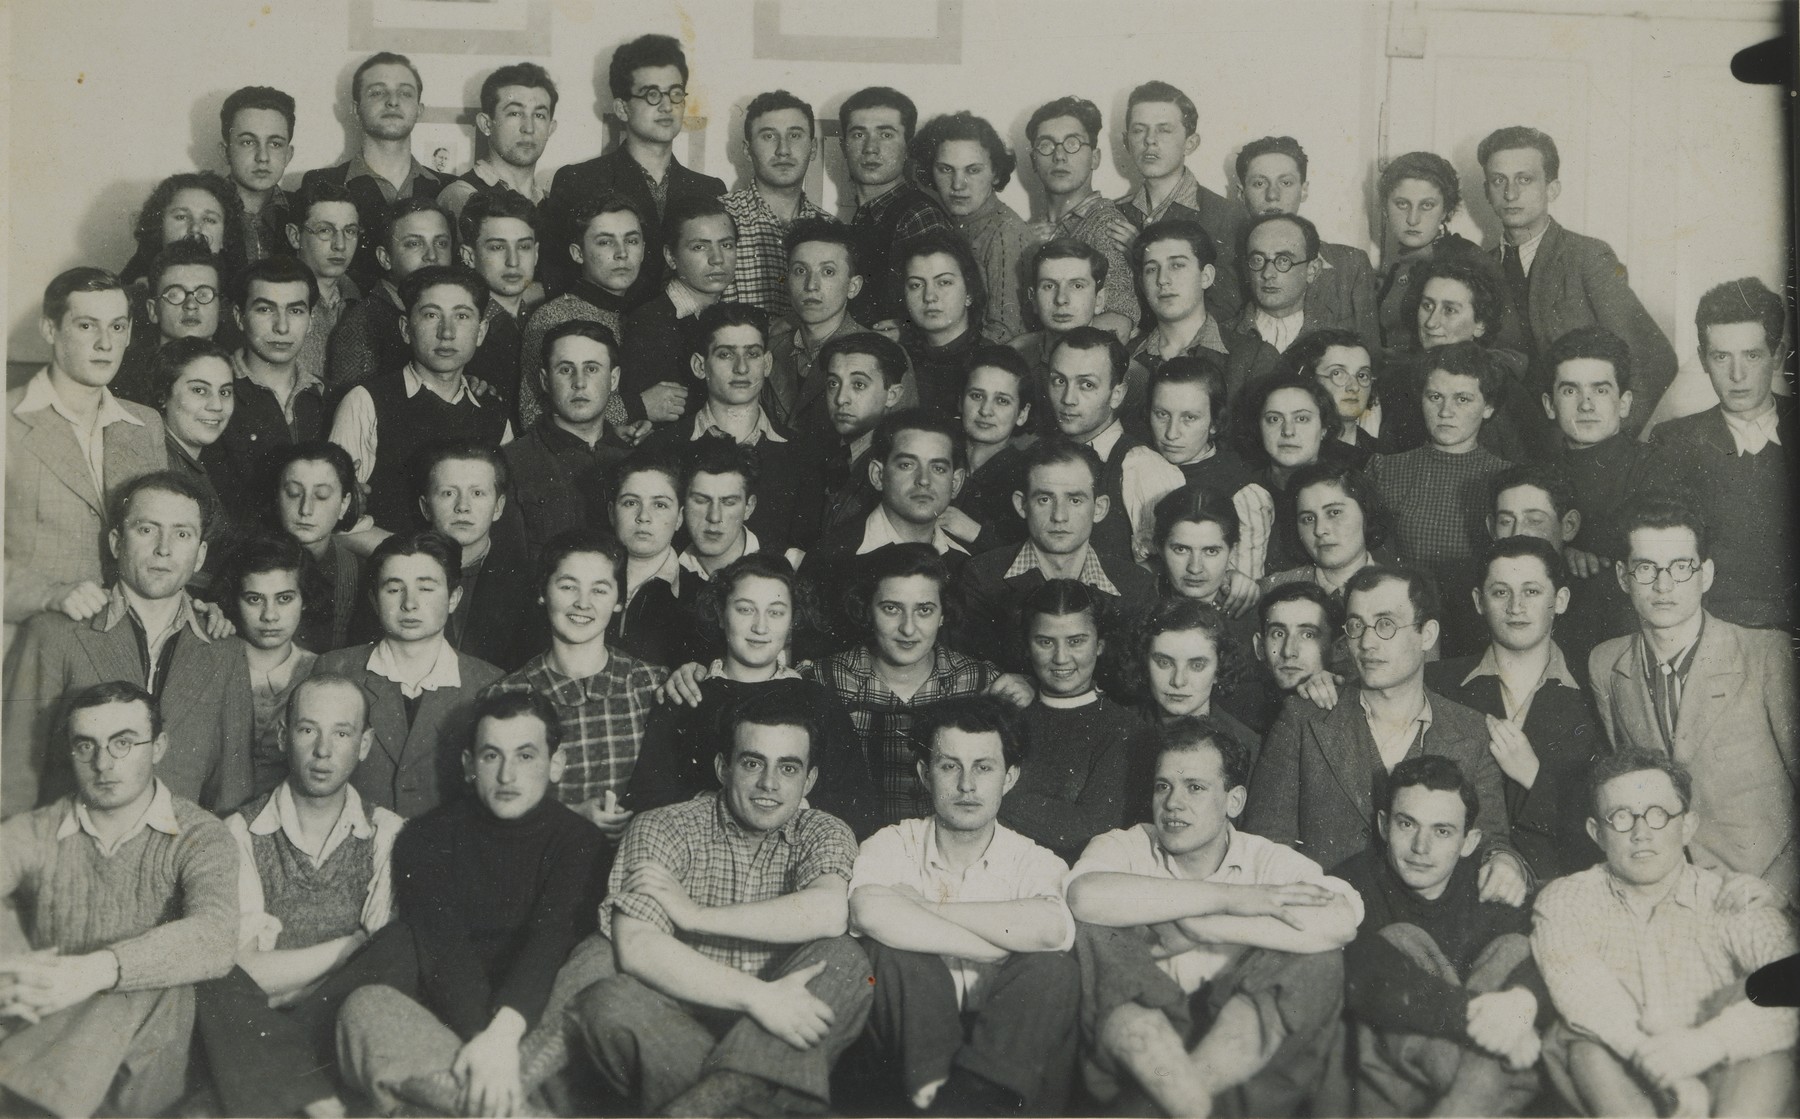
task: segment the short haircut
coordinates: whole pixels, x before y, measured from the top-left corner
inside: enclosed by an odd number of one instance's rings
[[[1128,248],[1128,258],[1135,277],[1141,276],[1148,250],[1153,244],[1168,240],[1182,241],[1188,244],[1195,257],[1198,267],[1217,266],[1217,249],[1209,233],[1199,222],[1183,218],[1166,218],[1148,224],[1140,230]]]
[[[1233,407],[1234,420],[1239,430],[1238,436],[1246,456],[1252,463],[1268,463],[1269,455],[1262,441],[1261,417],[1271,397],[1281,390],[1294,390],[1306,394],[1318,411],[1320,424],[1327,440],[1331,439],[1338,414],[1335,397],[1314,376],[1295,373],[1276,373],[1256,378],[1243,387]]]
[[[1404,585],[1415,616],[1414,625],[1440,619],[1442,611],[1440,594],[1435,581],[1428,573],[1419,568],[1400,564],[1372,564],[1355,573],[1344,585],[1344,600],[1347,613],[1349,599],[1353,594],[1372,591],[1386,581],[1397,581]]]
[[[743,696],[731,705],[728,718],[731,733],[719,738],[719,753],[728,762],[736,751],[739,730],[747,725],[797,728],[805,732],[808,741],[807,764],[809,771],[819,766],[819,747],[823,739],[823,725],[817,704],[810,693],[788,688],[746,688]]]
[[[1024,130],[1028,142],[1035,143],[1039,127],[1047,121],[1063,117],[1073,118],[1082,126],[1090,143],[1097,144],[1102,130],[1102,116],[1100,110],[1091,100],[1071,95],[1057,98],[1039,107],[1031,115]]]
[[[365,729],[369,728],[371,712],[368,694],[360,684],[347,676],[336,673],[315,671],[292,688],[282,709],[282,716],[285,724],[292,725],[297,702],[303,693],[318,687],[339,686],[355,696],[361,721]]]
[[[695,604],[699,632],[708,639],[710,649],[724,650],[731,599],[743,579],[761,577],[782,583],[788,590],[792,607],[790,634],[790,642],[804,644],[803,638],[820,632],[822,615],[816,593],[810,581],[798,577],[794,568],[783,554],[771,551],[747,552],[717,573],[707,582]]]
[[[296,257],[283,255],[269,255],[250,264],[238,274],[232,294],[234,303],[239,310],[247,311],[250,292],[253,285],[259,282],[274,285],[293,283],[301,284],[306,288],[308,308],[316,306],[319,296],[319,284],[312,271]]]
[[[1106,636],[1110,607],[1099,591],[1075,579],[1055,578],[1046,580],[1026,593],[1018,607],[1020,632],[1028,641],[1033,625],[1039,617],[1058,617],[1079,614],[1087,614],[1102,639]]]
[[[584,237],[587,226],[597,217],[604,214],[617,212],[628,213],[637,218],[641,232],[644,226],[643,214],[637,204],[623,195],[613,191],[603,191],[581,196],[569,212],[570,226],[568,231],[572,239],[578,242]]]
[[[489,689],[477,700],[470,714],[469,726],[471,733],[466,751],[472,754],[481,745],[475,732],[483,720],[507,721],[522,717],[535,718],[544,726],[546,746],[553,755],[560,747],[562,740],[561,718],[555,706],[546,695],[534,689]]]
[[[1058,237],[1037,246],[1031,251],[1028,275],[1035,285],[1041,267],[1046,261],[1062,259],[1077,259],[1087,263],[1096,287],[1104,285],[1109,273],[1110,265],[1106,255],[1086,242],[1072,237]]]
[[[59,325],[66,314],[73,294],[114,291],[129,295],[121,281],[114,273],[96,267],[81,266],[64,271],[52,279],[45,289],[42,304],[42,317]]]
[[[1099,350],[1105,352],[1110,377],[1109,388],[1115,388],[1124,383],[1130,362],[1130,356],[1124,345],[1113,332],[1090,325],[1085,325],[1072,328],[1060,337],[1050,351],[1051,359],[1059,349],[1071,349],[1083,351]]]
[[[352,75],[351,91],[353,100],[360,99],[362,81],[366,72],[374,67],[382,65],[403,65],[410,70],[422,101],[423,93],[423,82],[419,71],[415,64],[405,55],[390,51],[381,51],[370,56],[358,65]]]
[[[344,516],[334,525],[334,531],[346,531],[356,524],[362,514],[361,489],[357,482],[354,463],[348,451],[338,444],[322,438],[286,446],[272,455],[267,467],[267,474],[262,479],[267,522],[272,528],[280,529],[277,506],[282,476],[291,465],[300,462],[323,462],[330,466],[337,476],[341,491],[349,497]]]
[[[1427,151],[1413,151],[1395,157],[1381,170],[1378,186],[1378,195],[1384,207],[1388,198],[1400,181],[1411,179],[1427,182],[1435,187],[1443,198],[1441,221],[1448,222],[1461,206],[1460,178],[1451,162],[1434,153]]]
[[[969,695],[946,699],[929,705],[919,714],[917,729],[910,743],[920,761],[928,762],[936,748],[938,735],[953,729],[968,734],[996,734],[1000,740],[1004,764],[1008,768],[1018,767],[1027,760],[1028,745],[1011,707],[996,697],[985,695]]]
[[[510,485],[509,469],[505,458],[497,448],[480,442],[457,440],[442,440],[431,442],[414,453],[410,462],[416,497],[429,499],[433,472],[443,463],[453,461],[469,461],[486,463],[493,470],[497,494],[503,498],[509,493]]]
[[[1635,746],[1611,752],[1604,752],[1595,760],[1589,773],[1587,807],[1590,817],[1598,820],[1600,794],[1606,784],[1620,777],[1639,772],[1654,771],[1666,774],[1675,788],[1683,812],[1691,806],[1693,779],[1689,768],[1664,752]]]
[[[289,213],[290,224],[303,228],[309,219],[313,208],[319,204],[336,203],[348,204],[356,211],[359,228],[359,243],[376,244],[372,237],[375,230],[361,227],[363,220],[360,208],[344,184],[321,179],[309,184],[304,183],[295,194]]]
[[[716,475],[737,474],[743,481],[747,497],[756,495],[759,475],[759,457],[754,447],[740,444],[728,436],[708,435],[687,444],[680,482],[680,492],[684,500],[695,477],[701,474]]]
[[[1559,178],[1560,158],[1556,144],[1549,135],[1537,129],[1526,126],[1515,125],[1500,128],[1487,135],[1477,146],[1477,160],[1484,170],[1494,154],[1503,150],[1532,149],[1541,153],[1546,180],[1554,181]]]
[[[732,327],[749,327],[756,330],[766,346],[769,336],[769,317],[763,310],[749,303],[722,300],[705,307],[695,318],[696,325],[692,335],[696,344],[695,354],[704,356],[710,349],[719,331]]]
[[[1216,606],[1198,599],[1171,596],[1163,598],[1153,605],[1138,625],[1128,669],[1136,678],[1136,690],[1147,696],[1147,660],[1155,638],[1166,633],[1196,631],[1203,633],[1214,646],[1218,663],[1214,681],[1215,694],[1233,692],[1245,678],[1248,668],[1246,654],[1231,631],[1229,622]]]
[[[796,221],[783,236],[783,259],[791,260],[798,246],[809,243],[823,243],[839,246],[844,250],[852,275],[863,275],[863,238],[854,227],[826,218],[803,218]]]
[[[1129,92],[1127,104],[1127,115],[1129,119],[1130,110],[1141,103],[1173,103],[1179,110],[1186,134],[1191,135],[1197,131],[1198,119],[1197,108],[1191,98],[1172,84],[1157,79],[1139,85]]]
[[[1236,177],[1241,185],[1246,179],[1250,163],[1260,156],[1274,154],[1287,156],[1295,162],[1301,182],[1306,182],[1308,174],[1308,158],[1304,149],[1293,136],[1265,136],[1246,143],[1236,156],[1235,163]]]
[[[1632,532],[1642,529],[1664,530],[1673,529],[1687,529],[1694,535],[1696,542],[1696,557],[1703,561],[1709,558],[1709,527],[1703,511],[1682,496],[1660,491],[1653,491],[1630,501],[1618,515],[1617,528],[1621,560],[1629,560],[1629,539]]]
[[[736,221],[718,198],[702,195],[689,195],[674,198],[669,201],[662,220],[662,229],[664,237],[664,248],[672,252],[685,234],[685,228],[689,223],[708,218],[723,217],[736,234]]]
[[[183,266],[202,266],[212,268],[217,278],[217,288],[222,289],[229,278],[221,258],[211,250],[209,243],[202,238],[189,237],[170,243],[160,250],[145,273],[149,298],[154,299],[159,296],[163,274],[172,268]],[[288,261],[311,277],[310,270],[293,258],[285,257],[264,258]],[[221,289],[220,295],[227,294]]]
[[[506,87],[540,88],[548,94],[550,112],[553,117],[560,97],[557,88],[548,72],[541,65],[526,61],[498,67],[483,80],[479,97],[480,110],[492,118],[498,109],[500,90]]]
[[[1487,328],[1482,338],[1483,344],[1491,344],[1504,324],[1507,312],[1506,295],[1499,273],[1484,260],[1450,253],[1437,253],[1418,272],[1414,289],[1407,301],[1409,321],[1413,322],[1415,332],[1418,305],[1426,286],[1431,280],[1441,278],[1460,282],[1470,293],[1470,308],[1475,321]]]
[[[139,475],[121,487],[113,499],[110,524],[123,535],[127,516],[137,495],[147,492],[159,492],[194,501],[198,507],[202,540],[210,538],[216,517],[217,509],[211,495],[187,473],[171,470],[162,470]]]
[[[296,125],[296,102],[293,96],[276,88],[264,86],[245,86],[234,91],[225,98],[220,111],[220,126],[222,139],[230,143],[232,122],[238,113],[247,110],[267,110],[279,113],[285,120],[291,141]]]
[[[813,108],[809,103],[785,89],[778,89],[755,95],[744,110],[743,133],[746,144],[752,140],[754,122],[763,115],[783,110],[796,110],[802,113],[807,123],[809,133],[816,135],[816,121]]]
[[[835,336],[821,348],[815,364],[817,369],[829,375],[832,360],[842,355],[855,354],[867,356],[874,360],[886,387],[890,388],[902,383],[909,366],[907,356],[900,344],[889,338],[871,331],[860,331],[855,333]]]
[[[1029,394],[1034,382],[1030,364],[1023,354],[1011,346],[997,343],[983,342],[973,348],[963,363],[962,385],[965,391],[974,373],[981,368],[997,368],[1013,376],[1019,387],[1018,397],[1021,403],[1029,403]]]
[[[406,313],[410,315],[428,289],[437,286],[456,286],[466,292],[477,309],[485,308],[489,293],[480,276],[471,269],[459,264],[445,265],[426,265],[405,278],[400,285],[399,292]]]
[[[1379,377],[1379,352],[1354,330],[1338,327],[1326,327],[1316,331],[1309,331],[1299,339],[1282,355],[1283,359],[1278,368],[1316,378],[1325,354],[1331,349],[1337,347],[1361,349],[1370,357],[1372,385]]]
[[[846,606],[864,641],[873,640],[872,610],[881,584],[890,579],[923,577],[935,584],[946,623],[955,615],[948,591],[950,576],[944,560],[931,545],[920,543],[895,543],[881,546],[863,557],[854,585],[846,596]]]
[[[249,576],[277,571],[293,571],[304,603],[309,596],[311,568],[310,557],[303,547],[293,538],[284,534],[257,533],[246,538],[233,549],[215,580],[216,599],[230,618]]]
[[[1040,468],[1078,462],[1087,468],[1093,481],[1093,489],[1096,497],[1101,496],[1104,466],[1097,453],[1090,445],[1077,442],[1060,434],[1039,438],[1033,445],[1025,450],[1020,475],[1021,483],[1028,497],[1030,490],[1032,473]]]
[[[1506,467],[1493,476],[1489,485],[1489,511],[1496,509],[1499,497],[1506,491],[1520,487],[1531,487],[1543,491],[1550,499],[1554,515],[1560,519],[1570,511],[1578,508],[1575,491],[1563,470],[1552,462],[1525,462]]]
[[[1203,389],[1207,397],[1212,426],[1217,432],[1226,430],[1228,402],[1228,371],[1222,359],[1212,351],[1203,348],[1194,353],[1177,355],[1164,361],[1151,373],[1145,395],[1147,409],[1154,403],[1156,388],[1165,385],[1196,385]]]
[[[1381,794],[1381,811],[1391,814],[1397,792],[1402,788],[1417,786],[1433,791],[1456,792],[1465,806],[1464,833],[1474,827],[1479,811],[1479,796],[1474,784],[1454,759],[1443,755],[1423,754],[1402,761],[1393,768]]]
[[[894,449],[900,433],[907,431],[916,431],[940,435],[949,440],[953,468],[966,469],[967,455],[963,432],[959,423],[921,407],[910,407],[886,414],[875,427],[870,447],[870,461],[886,464]]]
[[[1561,556],[1549,541],[1533,536],[1519,534],[1493,541],[1483,551],[1477,589],[1483,584],[1494,563],[1502,559],[1534,558],[1543,563],[1554,590],[1561,589],[1569,585],[1569,576]]]
[[[371,245],[386,248],[391,254],[395,251],[392,242],[393,235],[402,220],[416,214],[433,213],[442,218],[447,232],[454,238],[457,230],[457,224],[446,210],[432,196],[414,195],[397,201],[387,208]]]
[[[536,235],[539,227],[539,210],[528,198],[508,188],[491,188],[478,191],[468,199],[458,218],[458,232],[462,244],[474,248],[481,234],[482,223],[490,219],[510,218],[525,222]]]
[[[966,238],[960,233],[946,227],[935,227],[901,242],[895,246],[891,256],[894,272],[904,290],[906,269],[913,260],[934,255],[947,255],[956,261],[970,303],[967,317],[970,324],[979,324],[984,316],[988,298],[984,275]]]
[[[935,117],[919,132],[912,145],[912,156],[922,180],[929,182],[942,144],[955,141],[968,141],[980,144],[986,152],[993,175],[993,191],[998,192],[1007,186],[1016,167],[1016,159],[991,123],[967,110]]]
[[[177,381],[190,364],[204,358],[213,358],[223,362],[228,373],[235,377],[231,356],[224,348],[211,339],[198,337],[185,337],[171,340],[159,346],[152,359],[149,379],[158,408],[166,407]]]
[[[1554,393],[1557,371],[1563,363],[1574,360],[1588,359],[1603,361],[1611,366],[1620,393],[1630,391],[1632,382],[1631,354],[1628,344],[1615,333],[1600,325],[1586,325],[1566,332],[1554,341],[1544,355],[1543,366],[1547,373],[1544,388]]]
[[[1190,715],[1167,721],[1159,721],[1146,731],[1149,738],[1148,749],[1152,759],[1152,773],[1165,754],[1196,751],[1209,746],[1218,752],[1227,790],[1247,786],[1252,766],[1252,756],[1248,747],[1237,739],[1221,721],[1209,715]]]
[[[76,712],[117,703],[126,704],[142,704],[148,711],[152,738],[160,736],[164,729],[162,713],[154,697],[140,685],[129,681],[110,681],[88,685],[76,690],[68,697],[63,726],[66,741],[72,737],[69,733]]]
[[[1437,371],[1476,379],[1486,405],[1498,406],[1504,401],[1506,385],[1505,375],[1484,346],[1475,340],[1452,343],[1423,353],[1421,366],[1424,372],[1418,384],[1422,393],[1432,371]],[[1335,415],[1335,410],[1326,415]]]
[[[1334,485],[1359,507],[1362,516],[1364,543],[1369,552],[1381,548],[1391,539],[1397,528],[1397,520],[1380,491],[1365,470],[1349,462],[1338,462],[1322,460],[1297,468],[1289,479],[1288,492],[1296,503],[1303,489],[1316,485]]]
[[[1294,226],[1302,233],[1304,251],[1308,261],[1317,258],[1320,251],[1321,239],[1316,226],[1308,219],[1298,214],[1270,212],[1257,215],[1245,222],[1241,229],[1237,247],[1240,261],[1246,260],[1249,253],[1249,237],[1257,228],[1272,223],[1285,222]]]
[[[427,528],[390,535],[374,548],[365,567],[365,578],[371,599],[376,598],[383,576],[385,562],[395,558],[418,555],[426,556],[436,562],[444,572],[446,591],[454,591],[460,585],[462,549],[456,540],[435,529]]]
[[[640,69],[668,66],[677,69],[684,85],[689,80],[690,72],[685,54],[678,40],[672,36],[661,34],[645,34],[623,44],[616,49],[609,64],[608,73],[609,90],[615,99],[627,100],[633,92],[633,74]]]
[[[574,528],[558,533],[547,541],[538,557],[536,585],[540,594],[547,593],[551,580],[564,560],[576,554],[595,554],[606,558],[612,565],[621,600],[623,600],[627,555],[626,549],[616,536],[596,529]]]
[[[1155,503],[1153,521],[1153,545],[1158,551],[1165,546],[1177,525],[1185,523],[1210,523],[1218,525],[1226,545],[1233,546],[1239,541],[1241,522],[1230,495],[1199,482],[1189,482],[1166,494]]]
[[[554,344],[564,338],[577,336],[588,339],[606,347],[610,364],[617,366],[621,344],[610,326],[594,320],[577,318],[558,324],[547,332],[540,347],[540,360],[545,372],[549,372]]]
[[[1277,585],[1261,598],[1258,604],[1258,633],[1265,633],[1273,607],[1289,601],[1305,600],[1320,608],[1327,643],[1343,624],[1343,607],[1341,602],[1313,581],[1303,579]]]
[[[650,443],[639,447],[617,464],[611,473],[607,496],[609,507],[616,502],[624,484],[630,477],[643,473],[655,473],[665,476],[678,501],[680,499],[683,463],[679,454],[665,447]]]
[[[905,140],[910,143],[917,127],[918,112],[915,103],[907,96],[894,88],[882,86],[871,86],[854,92],[840,105],[839,114],[844,144],[848,145],[848,131],[851,115],[859,111],[882,108],[893,109],[899,113]]]
[[[1770,351],[1776,351],[1783,337],[1786,314],[1782,298],[1768,288],[1757,277],[1746,277],[1718,285],[1708,290],[1698,301],[1695,318],[1697,337],[1702,348],[1707,344],[1707,331],[1710,326],[1749,322],[1761,324]]]

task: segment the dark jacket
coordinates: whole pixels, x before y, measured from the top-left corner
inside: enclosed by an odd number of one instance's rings
[[[1029,673],[1030,665],[1019,630],[1020,606],[1029,593],[1047,581],[1039,567],[1007,579],[1006,574],[1025,545],[1002,547],[971,558],[954,581],[954,594],[961,611],[959,650],[995,663],[1008,672]],[[1111,615],[1103,627],[1124,633],[1146,613],[1155,599],[1155,580],[1144,568],[1097,550],[1105,574],[1120,593],[1116,595],[1101,594]]]
[[[553,178],[551,190],[544,203],[542,215],[547,245],[539,260],[546,271],[542,279],[552,291],[566,290],[578,274],[567,247],[578,239],[581,232],[573,228],[573,213],[582,199],[606,193],[618,193],[633,203],[643,220],[646,249],[640,282],[657,291],[664,273],[660,216],[644,171],[622,144],[606,154],[560,168]],[[727,192],[726,184],[718,178],[692,170],[672,159],[667,171],[667,203],[690,197],[721,197]]]

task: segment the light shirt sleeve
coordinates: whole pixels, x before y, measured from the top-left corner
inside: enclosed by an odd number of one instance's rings
[[[855,861],[849,886],[851,893],[863,886],[892,886],[909,885],[924,892],[924,885],[915,860],[909,859],[901,832],[902,825],[896,824],[881,829],[862,843]]]
[[[1185,476],[1180,468],[1170,463],[1151,447],[1137,446],[1129,450],[1122,465],[1121,486],[1125,510],[1111,510],[1109,515],[1118,515],[1122,512],[1129,517],[1134,558],[1140,560],[1151,554],[1154,529],[1154,507],[1161,498],[1184,484]]]
[[[1534,907],[1531,948],[1554,1005],[1568,1025],[1577,1032],[1600,1041],[1619,1056],[1628,1058],[1643,1035],[1638,1026],[1640,1009],[1635,999],[1602,959],[1594,938],[1604,934],[1605,921],[1596,919],[1595,906],[1581,895],[1594,887],[1577,875],[1549,883],[1539,894]]]
[[[362,929],[371,936],[392,920],[393,906],[391,868],[394,843],[404,824],[404,819],[387,809],[374,805],[370,812],[370,818],[375,830],[372,855],[374,867],[361,918]]]
[[[236,951],[273,951],[283,927],[279,919],[266,912],[266,901],[257,868],[247,821],[239,811],[227,818],[225,823],[238,853],[238,880],[239,926]]]
[[[350,389],[339,405],[334,417],[328,438],[347,452],[354,462],[357,481],[366,484],[371,476],[378,445],[377,422],[372,397],[365,386],[359,385]],[[510,441],[510,421],[504,441]]]
[[[1231,561],[1232,568],[1253,579],[1263,578],[1274,517],[1274,504],[1270,493],[1259,484],[1252,483],[1241,488],[1233,495],[1232,502],[1240,522],[1239,542],[1232,548]]]
[[[1047,900],[1054,901],[1063,916],[1064,935],[1054,950],[1067,951],[1073,947],[1076,933],[1076,925],[1063,894],[1063,883],[1070,873],[1068,865],[1048,849],[1033,843],[1033,849],[1019,868],[1019,882],[1016,897],[1020,899]]]
[[[1119,829],[1096,836],[1089,841],[1074,866],[1064,878],[1062,887],[1066,898],[1067,885],[1084,874],[1095,872],[1125,873],[1165,878],[1171,877],[1158,867],[1150,854],[1148,843],[1141,826],[1127,829]]]

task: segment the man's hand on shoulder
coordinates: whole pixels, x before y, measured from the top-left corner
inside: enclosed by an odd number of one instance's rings
[[[1517,855],[1507,851],[1495,851],[1487,860],[1480,870],[1478,878],[1478,896],[1480,901],[1497,901],[1515,908],[1523,906],[1529,893],[1529,878],[1522,861]]]
[[[83,581],[48,604],[48,609],[61,613],[78,622],[88,620],[104,611],[109,601],[106,590],[94,581]]]

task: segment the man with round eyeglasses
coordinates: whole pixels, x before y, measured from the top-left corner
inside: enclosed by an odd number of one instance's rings
[[[1030,147],[1032,169],[1045,194],[1043,215],[1036,225],[1044,242],[1066,237],[1087,244],[1107,258],[1103,284],[1104,309],[1125,317],[1131,323],[1127,333],[1134,331],[1141,311],[1126,250],[1137,233],[1136,226],[1093,186],[1093,177],[1101,162],[1101,112],[1092,101],[1068,95],[1039,106],[1027,123],[1026,136]],[[1052,329],[1052,323],[1042,323],[1044,330]]]
[[[1307,293],[1324,268],[1318,232],[1309,220],[1294,214],[1268,213],[1252,218],[1246,226],[1241,246],[1242,271],[1252,299],[1244,305],[1236,325],[1244,332],[1259,335],[1279,352],[1285,352],[1304,335],[1325,328],[1351,328],[1355,323],[1325,318],[1321,308],[1310,304]]]
[[[1627,747],[1598,761],[1590,777],[1587,831],[1604,852],[1605,862],[1546,885],[1535,905],[1532,948],[1558,1017],[1545,1036],[1543,1052],[1547,1074],[1572,1107],[1594,1115],[1671,1114],[1682,1116],[1792,1114],[1796,1100],[1795,1048],[1800,1016],[1793,1008],[1758,1007],[1744,997],[1744,980],[1753,972],[1800,949],[1800,938],[1779,892],[1752,876],[1690,863],[1696,838],[1708,822],[1699,805],[1697,775],[1663,751]],[[1655,572],[1656,581],[1667,586],[1667,574]]]
[[[1716,577],[1706,516],[1682,502],[1653,496],[1633,504],[1619,519],[1625,556],[1615,563],[1615,578],[1628,597],[1638,621],[1637,632],[1601,643],[1590,656],[1589,670],[1597,708],[1614,749],[1646,749],[1668,755],[1691,768],[1699,823],[1688,850],[1698,866],[1754,874],[1779,890],[1790,891],[1800,864],[1796,842],[1795,761],[1800,729],[1794,664],[1784,632],[1739,627],[1713,614],[1703,602]]]

